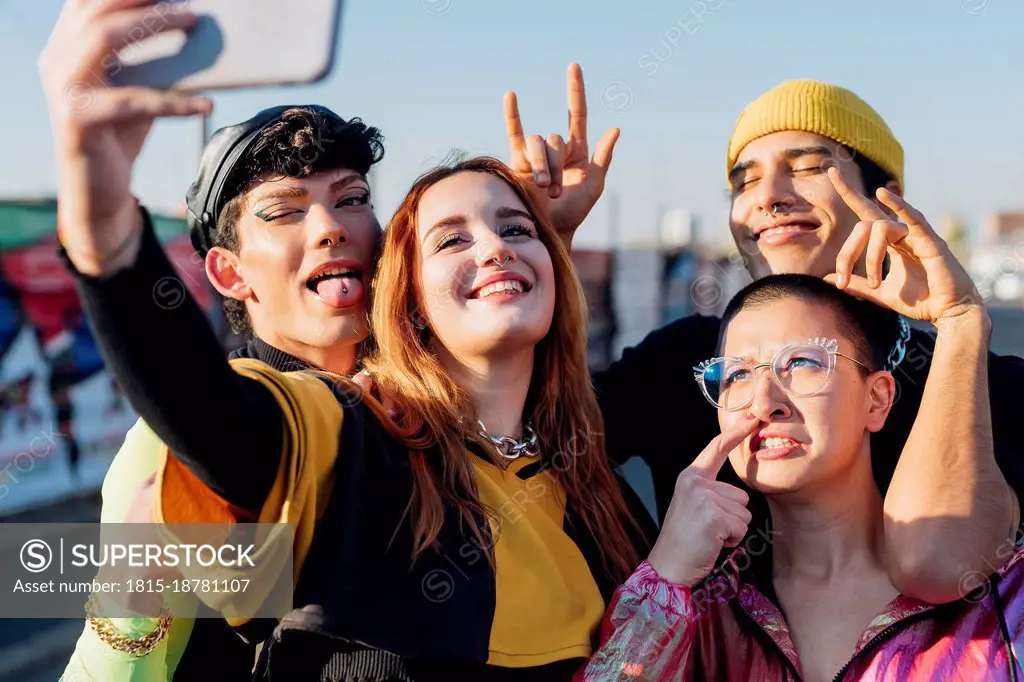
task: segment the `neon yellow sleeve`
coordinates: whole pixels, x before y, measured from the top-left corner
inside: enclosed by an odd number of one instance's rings
[[[286,523],[294,526],[293,570],[296,579],[312,541],[314,525],[332,489],[330,477],[337,454],[343,411],[328,387],[319,379],[308,374],[278,372],[261,362],[237,359],[231,363],[236,371],[260,382],[270,389],[281,405],[288,435],[277,480],[257,520],[261,523]],[[104,480],[101,519],[105,524],[125,521],[136,495],[149,478],[156,476],[154,520],[163,523],[212,522],[224,520],[217,515],[226,507],[210,499],[211,504],[194,504],[199,497],[214,495],[200,491],[184,467],[177,465],[166,446],[141,419],[128,433]],[[151,654],[138,659],[110,648],[86,625],[61,681],[66,682],[170,682],[184,652],[195,622],[193,618],[175,618],[166,638]],[[153,618],[111,619],[124,635],[135,638],[155,630],[158,620]],[[186,518],[197,511],[216,510],[215,518]],[[247,618],[227,618],[230,625],[247,622]],[[191,503],[181,504],[186,497]]]
[[[169,682],[184,651],[193,627],[193,618],[179,618],[174,620],[166,637],[154,651],[145,657],[135,658],[111,648],[86,624],[60,682]],[[155,474],[163,444],[143,421],[139,420],[127,433],[123,444],[111,463],[103,483],[101,523],[119,523],[125,521],[135,496],[149,478]],[[152,618],[116,618],[111,621],[127,637],[136,638],[154,631],[159,620]]]
[[[229,569],[215,575],[219,578],[254,578],[244,593],[205,593],[200,597],[207,606],[223,614],[230,625],[237,626],[251,619],[240,614],[254,612],[268,595],[276,580],[259,577],[277,574],[290,553],[293,581],[297,579],[312,543],[315,524],[330,494],[344,412],[331,390],[320,378],[304,372],[279,372],[261,362],[241,358],[231,362],[235,371],[262,384],[279,402],[286,435],[277,476],[261,510],[247,512],[240,518],[237,510],[207,487],[164,447],[157,467],[155,520],[170,527],[178,524],[243,522],[266,524],[287,524],[291,534],[289,543],[267,542],[250,558],[259,569],[255,574],[247,568],[236,574]],[[204,577],[212,575],[209,568],[204,570]]]

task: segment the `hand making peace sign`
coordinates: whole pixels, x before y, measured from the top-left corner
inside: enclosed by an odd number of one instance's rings
[[[892,210],[903,222],[894,221],[864,195],[852,189],[842,176],[838,168],[834,167],[827,171],[837,192],[860,219],[838,255],[835,272],[824,279],[858,296],[889,308],[909,318],[931,322],[956,317],[970,310],[984,307],[982,299],[969,275],[921,213],[897,195],[883,188],[878,189],[876,195],[881,202]],[[852,274],[852,268],[866,248],[866,278]],[[882,267],[885,254],[890,254],[890,271],[882,280]]]
[[[602,195],[615,144],[621,131],[617,128],[609,129],[597,143],[593,159],[589,155],[587,132],[587,102],[582,72],[579,64],[570,64],[567,73],[569,136],[567,143],[561,135],[551,133],[546,139],[536,134],[525,138],[515,92],[508,92],[504,98],[506,128],[510,143],[511,153],[510,167],[525,181],[541,210],[547,211],[557,232],[567,243]]]

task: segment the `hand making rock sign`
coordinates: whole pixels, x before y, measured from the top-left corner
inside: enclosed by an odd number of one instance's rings
[[[526,183],[535,201],[552,219],[555,229],[563,239],[571,241],[572,234],[587,216],[604,191],[605,181],[620,130],[616,128],[609,129],[596,144],[594,155],[590,156],[587,133],[587,103],[582,71],[578,64],[571,64],[567,71],[567,88],[569,131],[568,142],[560,135],[552,133],[545,138],[537,134],[525,137],[515,92],[508,92],[504,99],[506,128],[509,137],[511,154],[509,165]]]

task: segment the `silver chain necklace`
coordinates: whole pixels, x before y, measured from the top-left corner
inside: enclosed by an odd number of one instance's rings
[[[536,456],[539,452],[536,433],[529,424],[524,425],[525,440],[517,440],[507,436],[496,437],[490,434],[483,422],[478,420],[480,430],[479,435],[492,444],[500,456],[509,460],[514,460],[524,455],[529,457]]]

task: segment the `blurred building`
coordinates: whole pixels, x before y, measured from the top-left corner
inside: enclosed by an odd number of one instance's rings
[[[137,418],[106,368],[76,292],[73,278],[58,255],[59,244],[56,232],[56,202],[50,199],[0,202],[0,480],[0,517],[20,509],[48,504],[79,492],[97,489],[125,434]],[[153,226],[179,276],[177,281],[153,291],[154,305],[175,305],[186,288],[207,310],[213,304],[202,263],[192,249],[184,221],[176,217],[153,214]]]
[[[968,237],[969,237],[964,220],[958,216],[946,215],[940,218],[937,227],[938,234],[946,241],[954,255],[962,263],[968,263],[972,254]]]
[[[631,249],[615,252],[612,288],[614,312],[616,320],[616,336],[614,340],[614,356],[619,357],[624,348],[638,343],[652,330],[660,326],[661,316],[661,296],[664,253],[654,249]]]
[[[982,295],[990,305],[1024,306],[1024,212],[999,212],[984,217],[982,229],[983,243],[975,249],[969,261],[971,274]]]
[[[988,241],[1006,243],[1012,241],[1021,242],[1024,238],[1024,212],[997,212],[986,217],[983,224],[983,236]]]
[[[970,273],[984,299],[991,305],[1024,305],[1024,241],[1015,244],[996,243],[977,248],[970,261]]]
[[[593,372],[606,367],[613,359],[613,340],[616,335],[616,320],[613,310],[612,296],[613,266],[613,252],[605,250],[574,250],[571,255],[587,301],[589,322],[588,335],[588,363]]]

